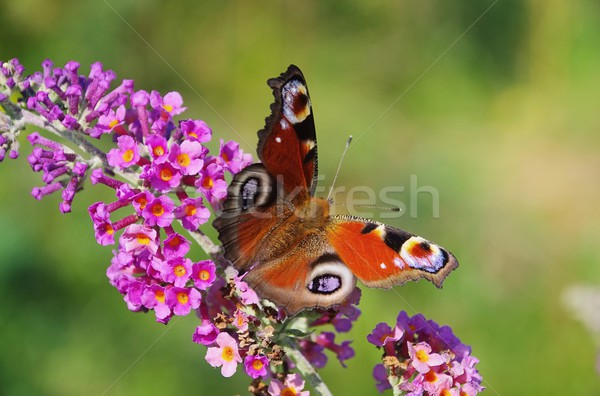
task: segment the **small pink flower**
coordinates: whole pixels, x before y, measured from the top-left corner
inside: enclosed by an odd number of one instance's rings
[[[196,287],[201,290],[205,290],[213,284],[216,278],[216,269],[215,265],[212,261],[208,260],[204,260],[199,262],[192,265],[192,279]]]
[[[160,163],[165,161],[168,159],[169,151],[166,140],[164,137],[157,134],[152,134],[147,137],[145,141],[149,151],[154,163]]]
[[[444,363],[445,363],[445,359],[440,355],[435,353],[431,353],[431,347],[425,342],[421,342],[417,344],[413,345],[411,342],[407,342],[408,349],[409,355],[412,360],[411,364],[418,372],[423,373],[427,373],[433,367],[439,366]]]
[[[126,228],[119,241],[120,246],[124,247],[125,251],[124,252],[138,254],[148,250],[152,254],[156,253],[158,249],[158,245],[156,242],[157,232],[150,227],[138,224],[131,224]]]
[[[253,378],[256,378],[264,376],[267,374],[267,368],[269,364],[268,358],[266,356],[258,355],[255,356],[251,355],[247,355],[244,361],[245,370],[248,375]]]
[[[174,211],[175,206],[172,200],[166,196],[160,196],[147,203],[142,211],[142,216],[145,220],[145,224],[149,226],[156,226],[163,227],[170,226],[175,216]]]
[[[179,125],[181,132],[185,135],[187,139],[196,141],[201,142],[206,142],[211,141],[212,131],[204,121],[200,120],[196,120],[188,119],[190,120],[181,121]]]
[[[239,147],[239,143],[232,141],[225,143],[222,138],[220,141],[220,155],[218,158],[222,163],[224,168],[228,170],[233,174],[239,173],[239,171],[252,163],[252,158],[250,154],[246,154]]]
[[[292,395],[305,396],[309,396],[309,391],[301,391],[304,387],[304,381],[299,374],[288,374],[284,382],[276,380],[272,380],[268,388],[268,391],[271,396],[287,396]]]
[[[204,164],[203,158],[208,150],[202,146],[199,142],[186,140],[179,145],[174,143],[170,150],[169,159],[172,165],[181,171],[182,174],[187,175],[193,175],[198,173],[202,168]]]
[[[179,257],[183,257],[189,252],[190,248],[190,242],[186,240],[183,236],[177,233],[173,233],[164,240],[163,245],[163,252],[166,258]]]
[[[167,290],[167,296],[166,300],[168,305],[173,311],[174,314],[180,316],[186,316],[192,309],[196,309],[200,306],[201,298],[200,292],[194,288],[187,288],[173,287]]]
[[[216,341],[218,347],[209,347],[207,351],[205,359],[212,367],[221,367],[221,374],[225,377],[230,377],[237,371],[237,364],[243,362],[238,352],[238,346],[236,340],[227,333],[221,333],[217,336]]]
[[[203,194],[208,201],[212,204],[219,200],[224,199],[227,194],[227,184],[223,177],[224,171],[222,166],[216,162],[213,162],[205,166],[200,175],[200,177],[195,184],[199,192]],[[210,158],[214,161],[214,157]]]
[[[158,263],[159,267],[155,268],[160,271],[162,279],[166,282],[171,283],[175,286],[181,288],[185,286],[192,273],[191,260],[187,258],[179,257],[175,257],[165,262],[162,261]]]
[[[396,341],[400,339],[403,335],[403,331],[397,327],[393,329],[385,323],[378,323],[372,333],[367,336],[367,340],[372,344],[380,347],[385,345],[388,341]]]
[[[233,324],[238,330],[238,332],[242,333],[248,330],[248,315],[242,310],[238,308],[234,313],[233,316],[234,316],[234,320]]]
[[[207,320],[203,320],[201,325],[197,326],[192,338],[193,342],[205,345],[207,346],[213,344],[220,332],[216,326],[211,322]]]
[[[171,310],[166,303],[166,297],[165,288],[157,284],[150,284],[152,285],[147,285],[142,295],[142,303],[146,308],[150,309],[154,309],[157,320],[162,323],[169,318],[171,314]]]
[[[122,169],[136,164],[140,158],[138,147],[134,139],[131,136],[125,135],[120,137],[117,139],[118,149],[111,149],[107,155],[107,160],[110,165]]]
[[[182,204],[175,209],[175,216],[182,221],[182,224],[184,228],[190,231],[194,231],[198,229],[199,225],[206,223],[210,216],[210,211],[202,204],[202,197],[197,198],[187,198],[182,201]]]

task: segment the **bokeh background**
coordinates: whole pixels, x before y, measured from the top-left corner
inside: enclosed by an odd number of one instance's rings
[[[329,1],[126,1],[2,0],[0,4],[0,60],[18,57],[32,73],[47,56],[60,65],[76,59],[85,67],[98,59],[122,78],[134,78],[138,89],[181,92],[189,110],[185,116],[206,119],[217,138],[238,140],[248,152],[255,152],[256,131],[262,127],[273,97],[264,81],[282,72],[291,62],[300,66],[308,79],[317,125],[320,152],[319,167],[328,187],[348,133],[356,138],[338,179],[338,186],[369,186],[376,191],[387,186],[409,186],[410,176],[417,175],[419,186],[434,186],[440,193],[440,217],[434,218],[432,196],[420,193],[416,216],[409,216],[409,192],[396,196],[407,204],[407,215],[389,222],[447,246],[459,259],[461,267],[449,276],[442,291],[423,281],[386,291],[363,290],[362,316],[349,336],[358,355],[343,369],[332,355],[322,374],[335,394],[360,395],[377,393],[370,372],[380,355],[364,338],[378,321],[394,322],[398,311],[420,312],[453,330],[474,349],[488,394],[600,395],[594,339],[562,303],[564,291],[573,284],[600,285],[599,220],[600,170],[600,3],[592,0]],[[29,196],[32,186],[42,183],[24,161],[30,150],[24,138],[21,161],[6,161],[0,165],[0,385],[0,395],[86,395],[245,394],[248,377],[240,371],[233,379],[224,379],[204,361],[205,348],[190,342],[196,319],[190,316],[165,326],[155,323],[152,315],[130,313],[103,274],[111,257],[110,249],[96,245],[86,207],[99,199],[110,200],[109,190],[89,188],[77,198],[72,215],[58,214],[58,196],[38,202]]]

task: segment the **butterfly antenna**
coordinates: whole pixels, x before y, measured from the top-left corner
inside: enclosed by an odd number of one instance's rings
[[[399,212],[403,210],[399,207],[393,206],[385,206],[365,205],[354,205],[352,206],[363,208],[375,209],[383,211]],[[347,204],[343,203],[335,203],[335,205],[344,206],[348,206]]]
[[[334,189],[335,183],[336,181],[341,168],[342,163],[346,155],[349,148],[351,142],[353,138],[351,134],[346,143],[346,145],[341,157],[330,189],[329,193],[327,197],[327,201],[329,201]]]

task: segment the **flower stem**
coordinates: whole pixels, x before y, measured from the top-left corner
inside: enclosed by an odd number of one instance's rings
[[[283,346],[285,352],[294,362],[298,370],[302,375],[302,376],[315,391],[316,394],[322,396],[332,396],[332,393],[308,360],[304,356],[292,340],[286,339],[286,345]]]

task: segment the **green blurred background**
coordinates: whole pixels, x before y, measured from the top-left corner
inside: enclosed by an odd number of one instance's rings
[[[215,138],[235,139],[254,154],[257,130],[261,128],[273,97],[264,81],[282,72],[291,62],[300,66],[307,77],[316,116],[320,152],[319,167],[328,187],[348,133],[356,137],[340,175],[337,186],[370,186],[376,191],[387,186],[409,186],[410,175],[417,175],[419,185],[434,186],[440,193],[440,217],[434,218],[431,196],[420,193],[416,219],[408,215],[387,222],[425,236],[451,249],[461,263],[440,292],[427,282],[414,283],[389,291],[363,290],[362,316],[347,339],[352,339],[358,356],[343,370],[333,356],[322,374],[335,394],[358,395],[376,393],[370,371],[380,355],[364,338],[378,321],[393,322],[399,310],[422,313],[440,323],[450,325],[464,342],[472,345],[489,394],[599,395],[600,382],[594,368],[596,349],[589,334],[560,303],[565,289],[574,283],[600,284],[599,223],[600,117],[598,113],[600,72],[600,3],[592,0],[407,1],[227,1],[204,3],[196,1],[149,1],[1,0],[0,5],[0,60],[18,57],[32,73],[47,56],[60,65],[73,58],[85,67],[98,59],[122,78],[134,78],[138,89],[181,92],[189,110],[185,116],[204,119],[213,127]],[[75,395],[244,394],[249,378],[241,372],[228,381],[204,362],[205,348],[190,342],[196,320],[189,316],[165,326],[155,323],[152,315],[131,314],[103,275],[111,257],[110,249],[96,245],[85,209],[94,201],[111,199],[108,189],[89,188],[76,199],[72,215],[58,214],[59,196],[37,202],[29,196],[32,186],[41,184],[40,176],[31,172],[24,158],[31,150],[23,138],[22,160],[0,164],[0,395]],[[409,194],[397,196],[408,205]]]

